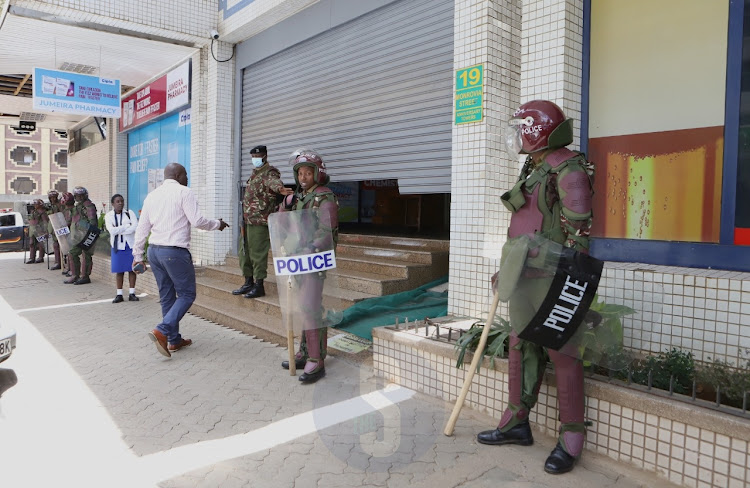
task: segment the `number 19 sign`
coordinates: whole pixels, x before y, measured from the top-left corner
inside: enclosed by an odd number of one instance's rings
[[[478,122],[482,120],[483,116],[483,65],[479,64],[474,66],[462,69],[456,70],[455,111],[455,124]]]

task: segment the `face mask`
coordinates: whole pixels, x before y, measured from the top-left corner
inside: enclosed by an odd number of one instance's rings
[[[253,157],[252,159],[252,163],[255,168],[259,168],[264,164],[263,162],[263,158],[257,158]]]

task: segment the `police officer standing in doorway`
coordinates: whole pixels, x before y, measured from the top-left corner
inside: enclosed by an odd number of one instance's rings
[[[246,298],[255,298],[265,296],[263,280],[267,277],[267,265],[270,242],[267,217],[276,209],[276,194],[287,195],[293,194],[293,190],[285,188],[280,178],[280,173],[278,169],[268,163],[266,146],[260,145],[250,150],[254,170],[246,183],[242,204],[243,210],[243,225],[241,229],[241,238],[238,253],[240,267],[245,278],[245,282],[240,288],[233,291],[232,295],[242,295]]]

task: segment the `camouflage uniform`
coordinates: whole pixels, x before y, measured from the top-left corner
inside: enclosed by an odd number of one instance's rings
[[[98,226],[98,220],[96,206],[90,199],[84,201],[76,204],[72,210],[71,223],[71,233],[77,237],[79,243],[86,233],[90,225],[94,226]],[[70,251],[73,266],[72,273],[72,284],[78,277],[87,278],[91,271],[93,263],[93,248],[87,250],[82,248],[76,244]],[[84,254],[84,267],[81,266],[81,254]]]
[[[47,231],[48,217],[44,207],[35,206],[29,216],[29,230],[30,242],[29,246],[30,258],[26,264],[37,263],[42,263],[44,258],[45,250],[45,241],[40,242],[37,238],[46,237]],[[35,258],[38,251],[39,257]]]
[[[267,277],[268,254],[270,246],[270,241],[268,227],[268,216],[276,209],[276,195],[284,188],[278,169],[266,162],[262,167],[254,170],[251,176],[247,181],[243,201],[243,213],[244,227],[241,238],[241,243],[238,255],[241,268],[244,276],[251,279],[262,280]]]

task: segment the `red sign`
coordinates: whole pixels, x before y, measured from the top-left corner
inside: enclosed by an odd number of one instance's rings
[[[190,103],[190,74],[189,61],[159,78],[153,82],[139,89],[134,93],[122,99],[120,123],[120,131],[130,130],[146,122],[183,107]]]

